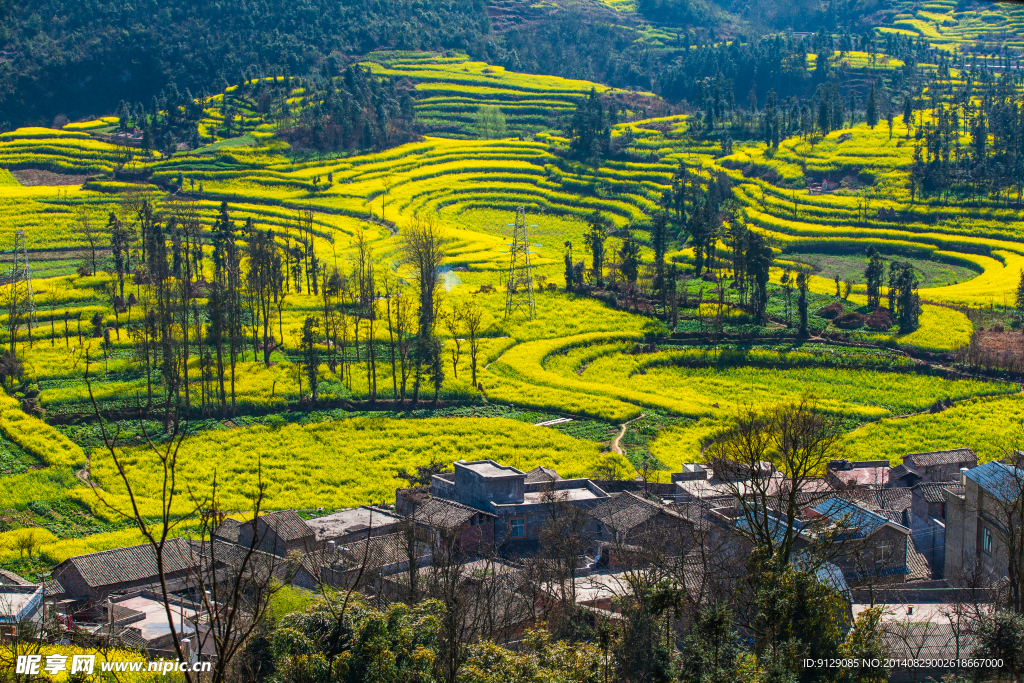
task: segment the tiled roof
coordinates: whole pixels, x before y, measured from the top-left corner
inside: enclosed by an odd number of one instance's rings
[[[551,469],[542,466],[538,466],[530,470],[526,474],[525,483],[540,483],[558,481],[562,479],[558,473]]]
[[[1021,495],[1024,487],[1024,471],[997,461],[992,461],[966,471],[965,476],[973,481],[981,488],[1000,500],[1007,502],[1014,500]]]
[[[47,598],[54,599],[62,599],[66,594],[64,587],[57,580],[48,580],[43,583],[44,592]]]
[[[890,472],[889,481],[892,482],[903,478],[910,474],[920,477],[920,473],[915,470],[911,467],[905,464],[901,464],[894,468]]]
[[[883,509],[876,513],[895,523],[905,526],[904,519],[904,510],[888,510]]]
[[[447,528],[456,528],[467,522],[476,514],[489,514],[456,502],[438,498],[432,498],[416,508],[412,518],[417,522],[429,526]]]
[[[925,556],[917,551],[912,542],[907,542],[907,566],[908,572],[906,581],[929,580],[933,578]]]
[[[901,511],[911,506],[912,502],[912,489],[909,487],[893,487],[895,488],[880,489],[875,492],[878,499],[878,504],[881,509],[886,510],[894,510]]]
[[[242,523],[235,519],[231,518],[227,518],[213,531],[213,536],[234,543],[238,542],[240,528]]]
[[[9,585],[35,585],[35,584],[12,572],[0,569],[0,584]]]
[[[943,482],[939,483],[925,483],[919,484],[915,487],[924,497],[927,502],[932,503],[938,503],[945,502],[945,497],[944,493],[947,489],[952,491],[958,495],[962,495],[964,491],[963,485],[958,482]]]
[[[885,517],[841,498],[833,498],[812,508],[818,513],[837,523],[845,518],[844,526],[850,530],[849,535],[855,538],[862,538],[870,535],[890,521]]]
[[[957,464],[967,462],[976,462],[977,457],[969,448],[963,448],[941,451],[909,454],[904,456],[904,460],[908,460],[916,467],[939,465]]]
[[[55,569],[55,575],[63,565],[72,565],[88,585],[94,588],[124,583],[132,583],[156,579],[159,575],[154,551],[151,545],[145,544],[92,553],[70,558]],[[179,538],[168,540],[164,547],[164,564],[165,574],[180,574],[199,566],[199,551],[186,539]]]
[[[839,491],[836,496],[869,510],[881,510],[881,506],[876,490],[857,488]]]
[[[279,539],[285,542],[289,542],[313,537],[313,531],[294,510],[283,510],[260,516],[259,520],[273,530]]]
[[[373,569],[398,564],[409,561],[409,549],[406,535],[396,533],[377,536],[347,544],[343,551],[346,564],[360,566],[365,558],[367,569]],[[428,548],[422,544],[417,543],[413,550],[413,554],[419,558],[429,553]]]
[[[660,505],[644,499],[630,492],[623,492],[596,506],[589,511],[590,515],[607,526],[617,531],[628,531],[648,521],[661,513],[677,516],[679,515],[666,509]]]

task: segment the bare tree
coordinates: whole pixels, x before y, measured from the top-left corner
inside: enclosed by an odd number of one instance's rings
[[[402,232],[406,260],[413,272],[413,276],[419,287],[418,331],[414,353],[415,361],[415,371],[413,393],[413,404],[418,403],[424,367],[437,364],[440,349],[435,334],[435,301],[440,283],[440,268],[446,258],[447,237],[434,216],[429,215],[425,218],[415,217]]]
[[[761,411],[749,406],[739,410],[732,429],[708,447],[705,454],[714,471],[724,476],[728,492],[736,501],[737,523],[732,526],[735,532],[757,549],[761,559],[774,561],[784,567],[795,554],[802,529],[805,539],[811,539],[819,553],[807,553],[822,563],[839,551],[831,535],[814,535],[832,522],[827,519],[801,520],[802,511],[832,497],[833,491],[819,482],[829,461],[837,459],[842,452],[842,432],[835,420],[821,411],[812,397],[805,396],[798,400]]]

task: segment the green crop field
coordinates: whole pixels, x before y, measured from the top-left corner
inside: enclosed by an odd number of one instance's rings
[[[726,429],[738,409],[812,397],[844,430],[848,458],[898,460],[903,453],[970,445],[985,459],[996,457],[1022,423],[1018,369],[963,364],[981,326],[1018,329],[1017,292],[1024,266],[1024,218],[1018,200],[1022,179],[986,188],[968,177],[953,190],[925,192],[920,158],[941,142],[967,159],[978,143],[964,127],[929,138],[950,107],[972,116],[988,92],[1020,92],[1021,82],[976,76],[966,101],[956,92],[987,57],[946,69],[947,56],[998,31],[1016,33],[1024,10],[1004,3],[968,13],[938,1],[879,25],[871,50],[806,48],[797,63],[809,74],[829,70],[906,89],[905,74],[934,74],[914,92],[912,121],[899,112],[868,126],[863,100],[836,126],[818,130],[819,112],[780,102],[775,143],[764,141],[762,120],[736,105],[726,114],[632,87],[524,73],[454,52],[376,51],[360,56],[361,71],[401,97],[407,138],[398,124],[366,119],[365,144],[326,150],[303,146],[293,132],[335,104],[323,93],[353,76],[253,77],[182,106],[198,108],[193,142],[148,148],[117,136],[124,115],[0,133],[0,249],[12,263],[16,231],[23,231],[33,274],[34,317],[10,311],[14,288],[4,283],[0,341],[20,366],[0,375],[10,394],[0,407],[0,565],[23,566],[17,539],[33,532],[43,566],[75,554],[139,541],[139,533],[109,507],[126,508],[126,491],[102,443],[97,413],[122,437],[118,447],[146,515],[158,510],[157,462],[143,444],[148,433],[162,447],[188,415],[179,487],[205,495],[216,476],[220,509],[245,513],[261,473],[268,508],[337,508],[393,498],[398,473],[437,461],[488,458],[524,469],[544,464],[568,478],[610,467],[628,478],[649,454],[662,480]],[[420,273],[409,260],[408,237],[426,223],[445,235],[435,297],[436,364],[424,371],[417,404],[412,403]],[[885,264],[905,261],[915,275],[920,312],[913,326],[868,325],[867,248],[877,248]],[[505,315],[510,243],[518,207],[525,208],[537,315]],[[241,312],[228,380],[217,375],[224,330],[215,314],[227,242],[237,247]],[[751,283],[737,268],[737,234],[757,235],[774,251],[765,278],[764,322],[753,312]],[[637,3],[605,2],[653,52],[681,44],[680,32],[636,20]],[[658,296],[656,219],[662,211],[674,222],[660,255],[677,276],[669,302]],[[717,232],[704,247],[696,244],[696,206],[718,190],[727,193],[711,219]],[[605,119],[590,148],[580,151],[576,128],[591,92]],[[606,282],[596,283],[589,238],[596,215],[604,219]],[[275,245],[277,282],[259,283],[256,265],[263,238]],[[796,272],[807,273],[808,333],[799,335]],[[937,62],[905,62],[909,35]],[[624,456],[611,451],[611,438],[629,420]],[[131,227],[122,255],[113,246],[115,224]],[[587,281],[567,292],[566,260]],[[691,223],[680,221],[671,197],[679,196]],[[639,263],[631,285],[625,265],[629,252]],[[560,416],[573,420],[554,428],[533,425]],[[948,397],[954,407],[934,415],[928,409]],[[829,307],[860,322],[845,328]],[[170,322],[153,322],[165,301]],[[143,231],[144,205],[157,217]],[[478,316],[472,343],[466,312]]]

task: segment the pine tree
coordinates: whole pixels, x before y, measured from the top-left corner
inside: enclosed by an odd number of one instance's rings
[[[802,338],[808,336],[808,309],[807,294],[808,286],[806,273],[801,271],[797,276],[797,285],[799,292],[798,304],[799,322],[799,334]]]
[[[906,128],[906,136],[909,140],[910,132],[910,127],[912,122],[913,112],[912,102],[909,96],[907,96],[904,101],[902,120],[903,123]]]
[[[1015,302],[1015,306],[1019,313],[1024,313],[1024,270],[1021,270],[1020,277],[1016,293]]]
[[[869,128],[872,129],[878,124],[879,118],[878,113],[877,94],[875,82],[872,84],[869,91],[866,107],[866,121]]]

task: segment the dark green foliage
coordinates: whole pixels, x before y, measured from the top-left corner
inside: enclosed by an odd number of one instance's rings
[[[435,655],[438,650],[441,606],[437,601],[426,601],[411,608],[403,604],[395,604],[382,613],[366,605],[356,596],[346,605],[346,593],[333,594],[299,612],[284,616],[270,636],[274,658],[272,672],[261,672],[266,679],[275,682],[291,681],[352,683],[367,681],[431,681]]]
[[[1024,615],[1005,610],[999,610],[979,621],[974,634],[977,640],[977,644],[972,656],[977,658],[1002,660],[1002,668],[989,672],[998,675],[1000,680],[1019,680],[1024,671]]]
[[[683,653],[679,680],[683,683],[731,683],[739,678],[739,666],[742,649],[739,644],[739,638],[733,623],[733,615],[726,605],[717,604],[706,608],[701,611],[684,641],[682,649]]]
[[[217,3],[198,3],[185,1],[120,3],[94,0],[71,4],[61,0],[31,0],[0,7],[0,48],[15,56],[0,69],[0,120],[5,126],[37,120],[47,123],[61,111],[72,118],[114,110],[126,93],[144,103],[168,90],[173,81],[181,91],[223,90],[227,83],[241,81],[243,76],[303,74],[339,66],[333,51],[359,55],[384,46],[405,49],[464,49],[477,43],[490,29],[485,4],[478,0],[439,0],[424,4],[386,0],[376,3],[340,3],[321,0],[275,3],[229,0]]]
[[[319,319],[315,317],[306,317],[302,328],[303,370],[306,375],[311,399],[314,403],[318,398],[320,356],[317,345],[318,339]]]
[[[607,232],[610,221],[595,210],[587,219],[588,229],[584,236],[584,240],[592,255],[592,276],[597,286],[601,286],[603,282],[603,271],[605,242],[608,236]]]
[[[797,276],[797,285],[799,292],[798,304],[799,322],[799,332],[800,336],[808,336],[808,312],[807,293],[808,287],[807,278],[807,274],[801,271]]]
[[[621,260],[621,269],[627,280],[631,284],[635,284],[639,273],[640,261],[640,245],[631,231],[627,230],[623,238],[621,247],[619,253]]]
[[[875,83],[872,83],[869,92],[866,107],[866,121],[868,126],[872,129],[878,124],[879,118],[878,112],[877,91]]]
[[[755,285],[751,296],[751,304],[754,310],[755,318],[763,325],[766,321],[766,312],[768,300],[768,283],[770,275],[770,269],[774,256],[774,252],[760,233],[749,232],[748,239],[748,248],[745,259],[747,270],[747,274],[753,281]]]
[[[757,588],[754,628],[759,664],[765,669],[770,680],[816,680],[819,674],[815,669],[802,667],[803,658],[824,658],[835,657],[839,651],[845,606],[843,598],[829,586],[819,580],[812,570],[799,568],[791,564],[779,568],[772,560],[762,569],[758,569],[754,558],[751,576]]]
[[[911,332],[917,328],[921,309],[919,296],[917,292],[918,280],[913,266],[907,263],[897,261],[893,261],[890,265],[889,308],[899,324],[901,333]]]
[[[603,103],[593,87],[588,96],[580,101],[572,118],[568,132],[570,139],[570,151],[573,156],[597,164],[604,155],[608,153],[610,142],[610,132]]]
[[[868,306],[870,308],[877,308],[880,304],[882,283],[883,283],[885,263],[875,246],[870,246],[867,251],[867,255],[869,259],[869,264],[865,271]]]

